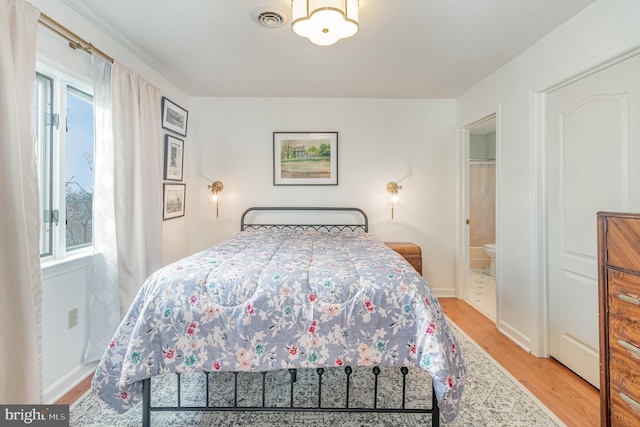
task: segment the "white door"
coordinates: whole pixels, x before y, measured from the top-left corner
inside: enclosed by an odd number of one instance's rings
[[[550,325],[550,354],[593,385],[599,387],[598,297],[596,215],[597,211],[621,211],[640,209],[640,137],[639,126],[640,116],[639,99],[640,59],[636,56],[555,91],[548,95],[547,117],[548,268]]]

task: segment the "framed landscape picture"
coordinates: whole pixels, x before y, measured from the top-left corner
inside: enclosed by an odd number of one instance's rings
[[[171,219],[183,216],[185,215],[185,202],[186,184],[170,184],[164,183],[163,212],[163,220]]]
[[[167,97],[162,97],[162,126],[163,128],[174,132],[186,138],[187,131],[188,111],[179,106],[171,101]]]
[[[164,171],[164,179],[167,180],[182,181],[183,177],[183,161],[184,141],[167,134],[165,137]]]
[[[338,185],[338,132],[273,132],[273,159],[274,185]]]

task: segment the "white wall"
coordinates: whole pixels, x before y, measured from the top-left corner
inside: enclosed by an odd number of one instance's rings
[[[76,260],[44,269],[43,274],[42,324],[42,353],[44,398],[45,402],[52,402],[62,395],[79,380],[87,376],[94,368],[93,364],[86,365],[83,363],[85,346],[89,338],[88,311],[90,296],[91,263],[89,256]],[[78,311],[78,325],[68,330],[68,312],[76,307]]]
[[[455,208],[455,102],[450,100],[312,99],[191,98],[190,144],[185,148],[190,163],[186,213],[189,218],[189,247],[191,252],[203,249],[238,233],[240,214],[249,206],[356,206],[364,209],[369,215],[371,233],[385,241],[412,241],[422,246],[424,263],[423,274],[439,295],[455,295],[455,233],[453,212]],[[339,185],[322,187],[290,187],[273,185],[273,148],[272,135],[273,131],[339,131]],[[392,222],[386,183],[396,181],[404,187],[400,194],[401,203]],[[216,180],[223,181],[224,189],[220,196],[220,217],[215,219],[215,208],[206,185]]]
[[[533,127],[535,116],[532,99],[535,94],[639,44],[640,40],[640,0],[599,0],[573,18],[467,92],[457,100],[457,123],[460,128],[500,108],[501,114],[498,119],[499,207],[500,228],[498,245],[499,281],[499,328],[523,346],[537,354],[543,354],[546,345],[542,326],[544,318],[544,298],[539,298],[544,282],[544,276],[539,267],[543,255],[539,242],[543,231],[539,227],[542,203],[540,199],[542,179],[539,161],[540,147]]]
[[[91,273],[89,258],[66,264],[43,268],[43,310],[42,314],[43,334],[43,376],[44,398],[47,403],[53,401],[86,375],[91,370],[91,366],[83,365],[82,361],[88,337],[88,309]],[[124,47],[113,40],[72,10],[60,0],[28,0],[46,14],[134,71],[161,89],[163,95],[187,109],[189,100],[185,93],[141,61]],[[163,262],[167,263],[187,255],[187,220],[182,218],[163,222]],[[40,28],[38,38],[39,47],[46,46],[43,50],[45,54],[58,61],[67,64],[73,62],[89,68],[89,57],[85,52],[71,50],[64,41],[47,30]],[[73,308],[78,308],[78,326],[67,330],[67,312]],[[154,142],[163,148],[164,140]]]

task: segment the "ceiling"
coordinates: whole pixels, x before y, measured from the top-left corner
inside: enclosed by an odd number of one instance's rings
[[[360,0],[360,32],[355,36],[328,47],[316,46],[292,33],[290,26],[290,0],[62,0],[191,96],[240,97],[404,98],[451,99],[459,96],[590,4],[595,0]],[[253,18],[255,10],[275,10],[284,12],[289,21],[281,28],[263,28]]]

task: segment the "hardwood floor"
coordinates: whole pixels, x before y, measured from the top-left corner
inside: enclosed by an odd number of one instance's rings
[[[537,358],[526,352],[497,330],[494,323],[462,300],[451,298],[441,298],[440,302],[447,316],[530,391],[569,427],[578,426],[582,427],[599,425],[599,394],[598,390],[553,359]],[[72,404],[89,389],[91,376],[82,382],[56,403],[61,404]]]
[[[93,376],[93,374],[91,374],[65,395],[62,398],[55,402],[55,404],[59,404],[70,405],[72,404],[81,397],[89,390]]]
[[[598,390],[554,359],[538,358],[525,351],[499,331],[493,322],[462,300],[451,298],[440,298],[440,302],[446,315],[482,348],[519,381],[568,426],[599,426],[599,413],[600,403]]]

